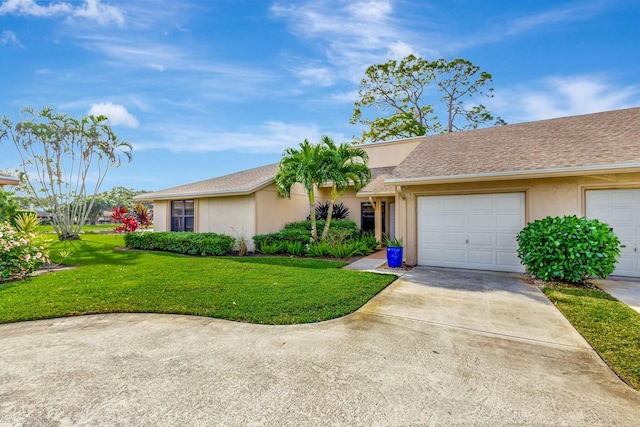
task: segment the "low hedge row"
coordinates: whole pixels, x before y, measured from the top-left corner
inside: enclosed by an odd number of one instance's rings
[[[287,223],[283,229],[278,232],[253,236],[253,238],[256,249],[259,251],[263,245],[283,244],[286,242],[298,242],[305,245],[310,243],[311,221],[301,221],[297,222]],[[343,230],[344,236],[348,239],[354,239],[360,237],[360,231],[355,221],[349,219],[331,220],[331,230]],[[325,220],[318,220],[316,224],[318,235],[319,237],[325,225]]]
[[[233,237],[225,235],[213,233],[171,232],[138,232],[134,233],[127,233],[124,237],[126,246],[135,249],[165,251],[189,255],[229,255],[233,251],[235,240]]]

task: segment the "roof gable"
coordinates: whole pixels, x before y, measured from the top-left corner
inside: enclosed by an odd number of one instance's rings
[[[181,198],[195,198],[240,195],[250,194],[260,189],[273,182],[276,173],[278,169],[278,163],[276,163],[218,177],[150,193],[145,193],[135,197],[136,200],[157,200]]]
[[[422,143],[403,161],[399,164],[386,182],[390,184],[412,181],[443,181],[457,178],[468,179],[475,177],[504,177],[528,174],[534,175],[557,172],[568,174],[588,173],[599,169],[640,168],[640,107],[620,110],[466,131],[424,137]]]

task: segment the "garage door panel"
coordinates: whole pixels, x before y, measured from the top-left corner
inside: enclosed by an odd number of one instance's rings
[[[524,271],[517,257],[515,236],[524,226],[524,193],[506,193],[499,194],[440,196],[426,196],[418,198],[418,263],[424,265],[509,271]],[[500,253],[510,254],[509,256]]]
[[[518,246],[516,238],[512,233],[507,233],[497,232],[496,235],[496,246],[500,247],[513,248],[517,248]]]
[[[622,190],[586,190],[586,216],[590,219],[597,219],[611,226],[625,248],[621,248],[621,254],[613,274],[624,276],[640,277],[640,257],[638,252],[638,241],[640,241],[640,189],[626,189]]]
[[[495,206],[497,210],[505,210],[524,211],[524,197],[520,198],[515,198],[511,196],[512,193],[505,195],[495,195]]]
[[[473,246],[474,245],[489,246],[487,247],[493,246],[494,239],[494,235],[491,233],[478,233],[470,232],[468,235],[468,244]]]
[[[455,249],[444,249],[442,252],[442,259],[444,262],[455,263],[464,263],[466,260],[466,255],[463,250]]]
[[[492,228],[494,225],[495,215],[488,213],[480,213],[473,211],[469,217],[468,215],[468,224],[470,229],[481,229]]]
[[[496,216],[497,223],[496,226],[498,229],[502,228],[511,230],[519,227],[520,229],[524,228],[524,220],[522,212],[524,212],[524,208],[521,212],[509,213],[497,213]]]
[[[460,197],[453,196],[450,198],[443,198],[439,200],[439,206],[441,211],[458,212],[464,210],[466,202],[464,198]]]
[[[443,236],[442,242],[444,246],[451,245],[456,246],[465,244],[466,239],[466,235],[458,232],[454,233],[448,232],[444,232],[446,233],[442,233],[442,238]]]
[[[476,264],[490,266],[494,264],[494,257],[492,253],[485,251],[477,251],[469,250],[469,260],[470,264]]]
[[[505,266],[512,266],[516,264],[520,264],[520,261],[514,248],[514,251],[504,252],[496,252],[496,261],[498,265]]]

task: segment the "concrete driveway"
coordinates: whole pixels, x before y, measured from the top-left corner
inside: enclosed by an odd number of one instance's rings
[[[277,425],[300,426],[354,425],[371,426],[414,425],[638,425],[640,421],[640,395],[619,381],[537,288],[522,282],[519,275],[416,268],[382,292],[355,314],[320,324],[289,326],[260,326],[196,317],[147,314],[113,314],[0,325],[0,425]]]

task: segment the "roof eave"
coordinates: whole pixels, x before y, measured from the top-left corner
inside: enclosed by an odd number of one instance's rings
[[[385,185],[409,185],[432,184],[440,184],[466,182],[474,182],[503,180],[545,178],[552,178],[573,176],[596,175],[618,173],[627,173],[640,172],[640,163],[627,163],[623,164],[599,165],[548,169],[497,172],[474,174],[469,174],[445,176],[433,176],[409,178],[389,178],[385,180]]]
[[[162,194],[158,195],[157,193],[147,193],[134,196],[135,201],[173,200],[189,198],[208,198],[219,197],[242,196],[249,195],[269,185],[275,181],[273,178],[248,188],[240,190],[236,189],[228,190],[197,192],[182,192]]]

